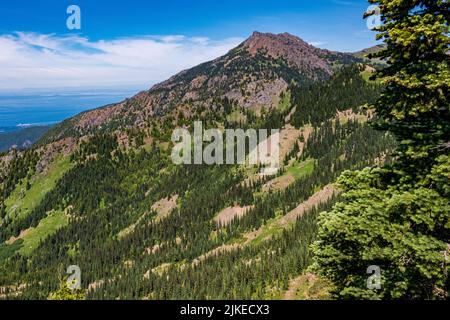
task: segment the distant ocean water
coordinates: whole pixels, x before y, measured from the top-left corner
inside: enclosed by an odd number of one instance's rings
[[[14,96],[0,95],[0,133],[15,131],[25,127],[43,125],[54,124],[64,120],[86,110],[97,108],[109,104],[119,102],[128,97],[132,96],[135,92],[131,92],[92,94],[40,95],[18,95]]]

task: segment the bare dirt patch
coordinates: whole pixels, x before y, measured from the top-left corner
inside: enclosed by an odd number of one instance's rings
[[[17,285],[13,285],[0,287],[0,300],[6,299],[19,296],[23,291],[23,290],[27,288],[29,286],[25,283],[24,283]]]
[[[284,216],[275,221],[271,227],[276,227],[287,228],[302,214],[313,207],[330,199],[336,191],[331,184],[326,186],[321,190],[313,195],[306,201],[302,203],[296,208]],[[239,249],[249,244],[263,233],[266,226],[264,226],[256,230],[244,234],[245,241],[242,243],[224,244],[196,258],[192,263],[194,267],[203,261],[210,257],[219,255],[225,252],[228,252]]]
[[[294,209],[284,216],[279,219],[278,224],[281,226],[286,226],[290,223],[296,221],[297,218],[307,211],[318,205],[326,202],[337,192],[333,185],[329,184],[309,198],[308,200],[302,203]]]
[[[157,212],[158,214],[156,218],[154,218],[158,221],[165,218],[166,217],[171,213],[173,209],[175,209],[177,205],[178,195],[174,195],[169,198],[165,198],[160,200],[154,204],[152,205],[151,209]]]
[[[296,142],[299,147],[299,153],[295,156],[300,157],[304,150],[306,144],[313,130],[313,128],[309,125],[303,127],[299,130],[288,124],[280,133],[280,162],[282,162],[286,156],[294,147]],[[267,182],[262,189],[264,193],[270,190],[268,189],[277,190],[282,190],[286,188],[295,181],[295,177],[288,173],[278,177],[277,177]],[[294,156],[289,162],[290,166],[296,160]],[[303,136],[303,141],[299,140],[300,136]]]
[[[173,264],[169,263],[165,263],[161,265],[148,271],[144,274],[144,278],[147,279],[149,279],[151,273],[156,274],[160,276]]]
[[[270,190],[283,190],[286,188],[296,180],[292,174],[286,174],[284,175],[276,178],[272,180],[271,180],[264,185],[263,184],[262,190],[263,192],[267,192]]]
[[[289,284],[289,289],[285,293],[282,300],[321,300],[329,298],[329,293],[328,291],[329,287],[326,282],[315,275],[311,273],[306,273],[308,274],[303,274],[298,277],[291,280]]]
[[[236,244],[225,244],[218,247],[200,256],[194,260],[193,261],[191,265],[196,266],[203,261],[210,257],[216,256],[222,254],[220,253],[229,252],[235,250],[242,247],[242,245],[238,243],[234,243]]]
[[[296,107],[293,107],[289,113],[285,118],[285,123],[289,123],[292,117],[296,110]]]
[[[311,125],[307,125],[302,128],[302,133],[304,140],[303,142],[299,141],[299,150],[300,150],[297,156],[299,156],[298,157],[302,155],[306,145],[313,131],[313,127]]]
[[[285,157],[292,149],[294,145],[302,133],[302,129],[297,129],[288,123],[280,132],[280,160],[282,161]]]
[[[175,195],[170,198],[165,198],[160,200],[152,205],[151,209],[159,214],[155,218],[157,222],[169,215],[172,210],[176,207],[177,203],[178,195]],[[146,212],[140,216],[134,223],[130,225],[126,228],[119,232],[118,237],[121,238],[133,232],[138,225],[143,221],[145,217],[149,215],[152,212]],[[150,190],[146,194],[148,197]]]
[[[365,70],[366,72],[375,73],[376,71],[376,69],[368,65],[365,65]]]
[[[226,208],[219,213],[214,219],[214,220],[218,225],[225,226],[231,223],[234,219],[239,218],[245,215],[253,206],[247,206],[243,207],[239,206],[234,206],[236,207],[230,207]]]
[[[159,252],[165,247],[168,245],[168,242],[164,242],[164,243],[154,245],[154,246],[146,248],[143,253],[145,256],[145,254],[149,255],[158,253]],[[175,240],[176,245],[180,245],[182,244],[182,240],[180,237],[176,237]]]
[[[367,116],[363,114],[354,113],[352,109],[347,109],[349,110],[342,111],[338,111],[337,113],[337,117],[339,120],[339,122],[343,123],[347,122],[351,120],[353,121],[355,120],[361,122],[365,122],[368,120],[368,116]]]
[[[29,228],[29,229],[24,230],[20,232],[20,234],[16,237],[12,236],[9,240],[5,241],[5,244],[10,245],[14,243],[16,241],[25,237],[32,229],[33,228]]]
[[[272,222],[269,226],[265,225],[258,229],[251,232],[245,234],[244,236],[246,240],[245,244],[247,244],[259,237],[262,236],[264,237],[264,232],[269,228],[273,229],[280,228],[288,228],[291,224],[295,222],[297,218],[307,211],[318,205],[327,201],[332,197],[335,192],[337,192],[333,185],[329,184],[319,191],[312,196],[307,200],[285,215]],[[270,232],[268,237],[270,238]]]
[[[132,233],[139,224],[139,223],[150,213],[146,212],[137,219],[137,221],[126,228],[119,232],[118,237],[119,239],[124,237]]]
[[[300,136],[303,135],[305,141],[307,141],[312,130],[309,126],[307,126],[301,129],[297,129],[290,124],[286,124],[277,134],[272,135],[266,140],[260,143],[256,149],[252,151],[250,156],[255,157],[256,150],[263,148],[263,149],[267,148],[270,152],[271,143],[272,139],[279,138],[279,155],[278,159],[279,163],[282,163],[287,154],[293,149],[295,143],[299,143],[300,149],[300,155],[303,150],[304,146],[304,142],[299,141]],[[253,181],[257,181],[261,174],[258,172],[256,172],[247,177],[247,179],[243,182],[248,183]]]
[[[89,284],[87,290],[90,291],[94,291],[104,285],[106,282],[106,281],[102,279],[100,280],[99,280]]]

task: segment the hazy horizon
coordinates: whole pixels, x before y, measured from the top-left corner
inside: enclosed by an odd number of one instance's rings
[[[0,14],[0,68],[2,72],[0,79],[0,95],[11,94],[17,95],[28,94],[38,91],[64,93],[82,88],[77,93],[81,94],[90,90],[114,90],[121,87],[139,89],[147,89],[179,72],[223,55],[246,39],[255,31],[277,33],[288,32],[317,47],[344,52],[354,52],[377,44],[374,32],[368,29],[362,16],[369,6],[365,0],[332,0],[304,1],[282,0],[277,2],[249,0],[244,3],[234,0],[223,3],[207,3],[200,1],[190,4],[177,0],[165,4],[137,2],[132,6],[124,7],[117,3],[102,1],[91,2],[82,0],[76,3],[80,9],[80,29],[69,30],[66,24],[69,2],[40,1],[35,4],[19,0],[12,3],[5,3]]]

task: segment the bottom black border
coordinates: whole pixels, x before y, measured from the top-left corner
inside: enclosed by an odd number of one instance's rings
[[[79,317],[92,316],[99,312],[103,319],[106,315],[128,319],[140,318],[145,319],[168,319],[172,320],[193,319],[301,319],[316,320],[325,316],[332,319],[339,317],[363,319],[368,318],[384,318],[397,311],[402,317],[423,315],[427,317],[440,314],[447,314],[450,306],[449,301],[0,301],[0,314],[6,319],[5,313],[13,315],[21,315],[28,312],[33,315],[49,317],[54,316],[60,320],[68,316]]]

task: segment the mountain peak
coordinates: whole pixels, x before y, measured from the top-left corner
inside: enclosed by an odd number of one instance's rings
[[[286,32],[278,34],[268,33],[255,32],[242,44],[253,57],[258,53],[262,53],[269,57],[277,59],[281,58],[285,60],[291,65],[301,68],[308,66],[314,69],[318,69],[323,70],[326,74],[331,75],[333,71],[330,65],[322,58],[330,53],[329,51],[317,48],[309,44],[300,38]]]
[[[271,33],[263,33],[255,31],[251,36],[240,45],[223,56],[181,72],[143,92],[120,103],[83,113],[70,120],[71,125],[67,126],[61,125],[51,133],[49,140],[64,137],[72,133],[64,131],[72,127],[81,134],[100,128],[104,128],[124,125],[137,127],[145,126],[148,121],[181,110],[200,108],[214,108],[218,99],[227,98],[241,107],[257,110],[276,107],[279,102],[280,94],[288,89],[290,84],[294,83],[301,86],[310,84],[315,81],[329,78],[334,72],[335,65],[344,65],[352,63],[357,59],[352,55],[319,49],[288,33],[275,34]]]
[[[244,43],[251,44],[255,42],[266,42],[267,45],[273,44],[278,42],[280,44],[291,45],[298,44],[310,46],[310,45],[300,38],[291,34],[286,32],[277,34],[271,33],[265,33],[254,31],[250,37]]]
[[[303,41],[298,37],[287,32],[281,33],[277,33],[279,34],[268,32],[264,32],[254,31],[250,37],[249,38],[261,37],[278,38],[291,38],[299,40]]]

